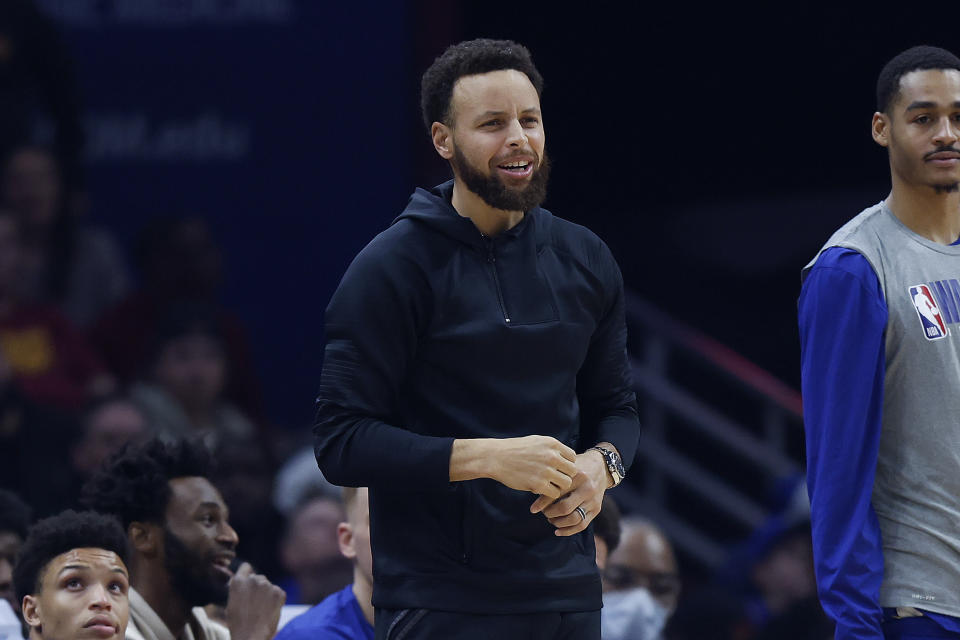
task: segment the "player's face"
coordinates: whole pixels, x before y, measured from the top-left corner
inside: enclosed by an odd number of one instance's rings
[[[113,552],[97,548],[78,548],[57,556],[46,565],[41,576],[39,593],[24,597],[23,614],[26,621],[43,640],[123,640],[128,620],[128,599],[129,579],[127,570],[120,558]]]
[[[165,566],[175,587],[191,606],[204,606],[208,604],[226,604],[228,592],[227,586],[232,574],[229,566],[235,555],[238,537],[228,521],[228,510],[220,494],[205,477],[183,477],[170,480],[171,497],[167,507],[164,552]]]
[[[875,114],[874,138],[889,149],[891,168],[896,177],[908,185],[929,187],[941,192],[956,191],[960,184],[960,70],[916,70],[902,76],[898,95],[886,114]],[[887,122],[881,122],[881,130],[876,129],[878,118],[886,118]]]
[[[524,73],[513,69],[461,77],[454,86],[451,104],[453,122],[451,159],[457,178],[493,208],[524,211],[539,205],[545,197],[548,166],[544,151],[545,136],[536,89]]]

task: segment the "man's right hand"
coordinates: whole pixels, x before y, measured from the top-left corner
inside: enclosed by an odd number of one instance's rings
[[[265,576],[253,573],[250,563],[243,563],[230,581],[228,600],[225,613],[231,640],[269,640],[275,635],[282,607],[286,598],[285,592],[280,588],[272,584]]]
[[[532,435],[522,437],[499,439],[460,439],[453,442],[450,466],[450,481],[459,481],[485,477],[493,479],[513,489],[530,492],[556,499],[568,493],[578,471],[575,462],[577,453],[551,436]]]

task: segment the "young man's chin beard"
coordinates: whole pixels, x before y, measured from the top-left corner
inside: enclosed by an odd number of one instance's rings
[[[946,194],[960,192],[960,182],[956,182],[958,183],[942,184],[933,185],[933,189],[937,195]]]
[[[550,170],[550,164],[545,153],[541,156],[539,165],[533,172],[525,188],[518,190],[509,188],[495,175],[486,175],[472,166],[459,149],[455,148],[451,163],[456,174],[469,190],[479,196],[488,206],[501,210],[526,212],[540,205],[545,199]]]

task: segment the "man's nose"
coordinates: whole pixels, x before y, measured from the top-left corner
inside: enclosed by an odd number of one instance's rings
[[[91,600],[90,609],[109,610],[112,608],[110,594],[108,589],[105,585],[97,583],[91,586]]]
[[[958,123],[951,117],[944,117],[940,122],[933,141],[939,146],[949,146],[956,142],[960,133],[960,123]]]
[[[526,132],[519,120],[515,119],[508,124],[508,136],[507,143],[511,146],[526,146],[527,138]]]

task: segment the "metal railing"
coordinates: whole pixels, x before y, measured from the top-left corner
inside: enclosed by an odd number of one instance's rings
[[[757,494],[778,479],[801,471],[801,460],[787,445],[802,426],[800,394],[727,347],[666,315],[648,302],[628,292],[626,302],[627,322],[632,344],[631,362],[643,433],[631,479],[616,489],[615,497],[626,512],[644,514],[660,523],[679,550],[709,569],[718,567],[724,560],[730,543],[745,536],[769,515]],[[682,371],[695,372],[694,378],[715,380],[726,403],[738,407],[733,416],[708,398],[712,395],[693,383],[685,383],[683,374],[676,371],[680,362]],[[705,454],[722,456],[722,463],[707,466],[697,460]],[[700,517],[700,503],[713,512],[705,524]],[[683,433],[677,436],[678,425],[682,425]]]

